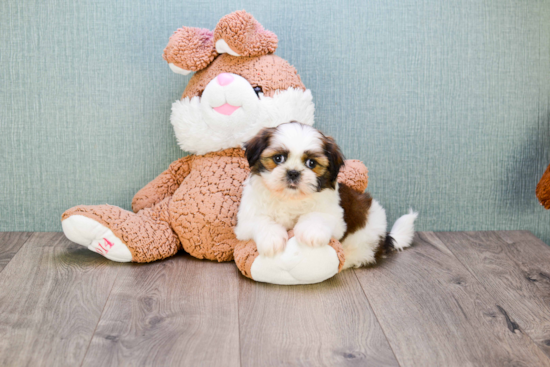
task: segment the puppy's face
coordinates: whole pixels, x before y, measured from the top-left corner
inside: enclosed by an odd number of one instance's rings
[[[304,198],[326,189],[335,189],[336,182],[339,170],[344,163],[344,158],[339,148],[331,137],[327,137],[312,127],[295,122],[291,122],[272,128],[264,129],[245,145],[247,158],[251,169],[251,174],[259,176],[270,191],[281,196],[297,199]]]

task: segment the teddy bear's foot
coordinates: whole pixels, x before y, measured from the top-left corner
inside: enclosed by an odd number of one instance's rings
[[[256,281],[284,285],[307,284],[319,283],[333,276],[342,270],[345,259],[343,249],[339,241],[331,239],[328,245],[313,248],[309,246],[299,243],[293,234],[291,230],[285,251],[272,257],[260,256],[253,241],[241,242],[236,246],[234,254],[236,264],[243,275]]]
[[[113,233],[110,229],[90,218],[80,215],[73,215],[62,221],[62,226],[65,236],[71,241],[86,247],[90,250],[98,253],[110,260],[118,262],[132,262],[132,255],[127,246],[117,237]]]
[[[149,208],[141,210],[137,213],[130,212],[118,207],[106,204],[89,206],[85,205],[73,207],[62,214],[62,224],[66,236],[73,241],[87,247],[91,250],[97,252],[114,261],[129,261],[143,263],[163,259],[175,255],[182,246],[169,224],[169,205],[171,198],[167,198]]]

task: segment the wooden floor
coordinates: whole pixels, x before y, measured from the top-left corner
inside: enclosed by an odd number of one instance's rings
[[[550,366],[550,248],[528,232],[505,231],[501,232],[418,233],[412,248],[393,255],[375,267],[346,271],[321,284],[308,286],[280,286],[256,283],[241,276],[234,263],[215,263],[197,260],[183,254],[153,264],[117,264],[69,241],[60,233],[0,233],[0,366],[142,366],[267,366],[278,365],[339,366]]]

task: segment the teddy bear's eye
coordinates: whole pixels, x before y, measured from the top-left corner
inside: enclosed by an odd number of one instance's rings
[[[273,161],[278,164],[280,164],[284,162],[285,160],[285,156],[280,154],[278,155],[273,156]]]
[[[253,88],[255,93],[256,93],[259,98],[259,93],[263,93],[263,91],[261,87],[259,86],[257,86]]]
[[[312,159],[307,159],[309,160],[306,160],[305,164],[307,168],[312,169],[316,167],[317,163],[316,161]]]

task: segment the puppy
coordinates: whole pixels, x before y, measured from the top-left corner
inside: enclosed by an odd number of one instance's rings
[[[417,214],[411,211],[397,220],[390,234],[385,232],[387,224],[385,210],[367,193],[362,194],[337,181],[339,170],[344,164],[344,158],[335,141],[310,126],[291,121],[274,128],[266,128],[245,144],[246,154],[251,170],[250,177],[245,181],[235,232],[239,240],[254,240],[261,255],[272,256],[283,251],[288,239],[287,231],[293,229],[299,243],[313,247],[327,245],[332,237],[341,241],[346,258],[344,268],[358,267],[375,262],[376,258],[392,250],[410,246],[414,233],[414,224]]]

